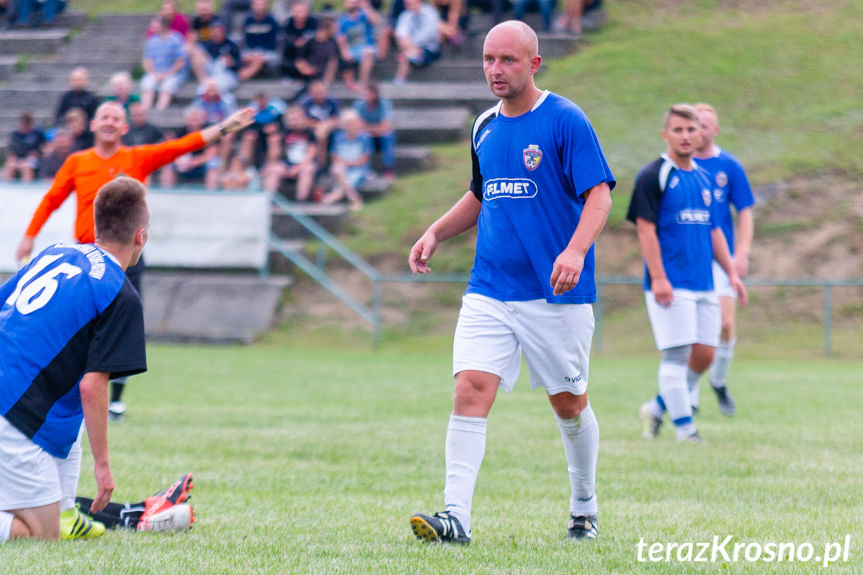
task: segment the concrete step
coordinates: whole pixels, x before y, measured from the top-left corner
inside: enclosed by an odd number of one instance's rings
[[[255,274],[208,273],[147,270],[142,277],[142,287],[147,337],[154,339],[176,341],[192,341],[213,343],[252,342],[268,330],[274,323],[283,292],[292,283],[289,277],[261,277]],[[235,305],[237,301],[244,301],[242,306]]]
[[[21,29],[0,31],[0,43],[4,54],[46,54],[55,53],[63,47],[69,36],[69,30],[61,28],[51,28],[49,29]]]
[[[153,14],[143,13],[145,14],[101,14],[95,20],[95,24],[102,27],[118,29],[123,28],[143,27],[145,30],[154,16]]]
[[[16,55],[0,55],[0,81],[9,80],[16,71],[19,61],[19,57]]]
[[[85,12],[67,9],[64,12],[57,16],[54,22],[54,26],[59,28],[80,29],[84,27],[88,22],[88,17]]]
[[[337,233],[344,228],[349,218],[349,212],[345,204],[331,204],[327,205],[314,203],[304,203],[294,205],[302,213],[312,218],[326,229],[332,233]],[[307,239],[313,236],[292,217],[275,206],[272,215],[272,232],[279,238],[285,240]]]

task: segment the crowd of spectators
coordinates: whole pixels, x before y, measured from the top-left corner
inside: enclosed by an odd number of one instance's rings
[[[50,27],[54,25],[55,18],[66,9],[66,0],[0,0],[0,29],[9,28],[27,28]]]
[[[386,17],[380,0],[343,0],[343,11],[312,15],[308,0],[294,0],[282,25],[271,12],[270,0],[223,0],[219,14],[213,0],[197,0],[190,18],[179,12],[176,0],[165,0],[150,24],[142,45],[142,76],[138,89],[128,71],[112,75],[106,100],[120,101],[126,110],[129,129],[123,140],[128,146],[155,143],[220,122],[239,106],[234,91],[244,82],[259,76],[280,77],[293,97],[288,101],[259,92],[249,104],[257,109],[256,123],[235,138],[223,138],[219,145],[182,157],[159,173],[157,183],[169,187],[184,183],[201,184],[210,189],[243,189],[254,184],[273,192],[284,188],[283,181],[291,181],[295,200],[333,202],[345,199],[354,209],[362,204],[358,189],[371,173],[372,155],[379,154],[384,178],[392,179],[395,172],[395,135],[392,123],[392,106],[370,77],[376,61],[395,49],[396,68],[392,80],[396,85],[405,82],[412,68],[429,66],[438,59],[443,44],[460,44],[468,34],[468,8],[479,6],[501,19],[503,11],[513,8],[518,18],[530,7],[540,9],[546,27],[579,33],[581,12],[598,7],[602,0],[561,0],[559,20],[552,21],[553,0],[468,0],[393,0]],[[71,70],[68,89],[59,100],[52,127],[38,128],[31,114],[24,112],[9,141],[4,179],[52,177],[68,154],[93,146],[89,123],[101,98],[91,89],[87,69],[80,67]],[[189,78],[198,82],[193,103],[184,110],[182,129],[164,134],[149,117],[167,109]],[[21,7],[38,4],[46,24],[59,8],[59,0],[0,0],[0,18],[19,20],[31,12]],[[358,93],[353,106],[343,110],[328,91],[340,72],[346,87]]]

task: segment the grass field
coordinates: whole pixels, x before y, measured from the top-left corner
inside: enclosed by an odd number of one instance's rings
[[[221,573],[372,574],[442,573],[507,574],[678,572],[859,573],[863,568],[863,485],[863,422],[860,418],[862,362],[740,360],[733,366],[734,386],[740,408],[736,419],[723,419],[707,389],[698,423],[707,445],[677,445],[667,429],[655,443],[641,440],[635,411],[655,389],[655,356],[601,357],[591,366],[591,397],[602,429],[597,491],[600,499],[600,540],[580,545],[563,541],[568,486],[559,435],[542,392],[528,390],[524,373],[514,394],[500,396],[490,419],[488,447],[475,498],[473,543],[468,549],[422,545],[410,534],[407,519],[415,511],[434,511],[442,506],[443,440],[451,403],[450,356],[445,342],[405,342],[374,353],[313,346],[287,346],[276,333],[253,347],[210,348],[150,345],[150,373],[135,379],[126,393],[130,409],[126,422],[111,425],[112,463],[118,487],[115,500],[139,500],[189,470],[195,473],[196,528],[182,535],[111,532],[97,541],[53,543],[16,542],[0,547],[0,573]],[[841,541],[851,534],[850,562],[822,568],[813,564],[638,563],[637,542],[700,542],[732,534],[737,542],[811,542],[819,552],[826,542]],[[79,493],[90,494],[95,488],[87,450]]]

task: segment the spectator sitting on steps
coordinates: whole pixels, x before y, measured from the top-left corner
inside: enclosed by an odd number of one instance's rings
[[[246,18],[243,26],[244,42],[244,49],[241,56],[242,60],[242,65],[238,75],[240,80],[248,80],[263,72],[272,72],[279,64],[279,54],[277,49],[279,25],[269,10],[268,0],[252,0],[252,11]]]
[[[281,179],[297,179],[295,199],[301,202],[309,199],[317,169],[316,161],[318,142],[314,132],[309,126],[310,122],[300,106],[292,106],[288,110],[285,120],[286,129],[284,135],[277,132],[268,135],[268,159],[262,174],[264,190],[275,193],[279,190]]]
[[[64,128],[57,128],[54,133],[54,137],[52,142],[50,142],[50,152],[48,146],[46,146],[46,152],[39,164],[39,179],[53,179],[65,161],[72,151],[72,138],[68,131]]]
[[[87,123],[93,118],[100,101],[99,97],[93,92],[88,89],[89,85],[89,75],[87,69],[83,67],[76,67],[71,71],[69,79],[69,90],[62,94],[55,116],[55,125],[60,125],[67,111],[73,108],[79,108],[85,111]]]
[[[357,111],[363,123],[363,128],[371,138],[375,152],[381,152],[384,172],[384,177],[391,181],[395,175],[395,153],[396,139],[392,124],[392,104],[390,100],[381,98],[377,84],[371,83],[364,88],[362,99],[355,102],[354,107]]]
[[[86,114],[81,108],[71,108],[66,114],[64,118],[64,126],[69,132],[73,139],[72,151],[75,152],[91,148],[94,144],[94,136],[89,127]]]
[[[435,8],[422,0],[404,0],[405,9],[398,18],[395,29],[395,35],[399,49],[397,70],[393,80],[393,84],[403,84],[410,70],[411,66],[419,68],[428,66],[438,58],[440,54],[439,34],[440,18]]]
[[[169,28],[169,22],[166,18],[159,20],[156,29],[156,33],[147,40],[144,49],[142,64],[145,74],[141,80],[140,85],[142,94],[141,101],[145,109],[152,108],[155,94],[158,91],[158,99],[156,103],[156,109],[163,110],[168,107],[174,95],[178,93],[187,78],[187,55],[184,42],[181,36]]]
[[[218,146],[211,145],[179,157],[174,162],[160,171],[162,188],[174,188],[179,183],[203,183],[208,190],[214,190],[218,188],[219,171],[221,164],[218,155]],[[184,126],[175,134],[175,138],[180,138],[203,129],[206,124],[206,113],[200,108],[192,106],[186,109],[184,116]]]
[[[355,109],[347,109],[341,113],[339,119],[340,129],[335,135],[332,146],[331,155],[331,168],[330,172],[336,182],[332,190],[323,197],[323,203],[334,203],[346,197],[349,202],[349,206],[352,211],[362,208],[363,202],[358,190],[369,173],[372,148],[371,138],[362,130],[362,121]]]
[[[122,105],[129,116],[129,109],[131,104],[140,102],[140,97],[133,92],[134,84],[131,75],[125,71],[121,71],[112,75],[109,81],[110,88],[112,93],[106,99],[106,101],[116,101]]]
[[[19,127],[10,136],[7,158],[3,174],[3,178],[8,181],[14,180],[16,176],[20,176],[22,182],[31,182],[36,176],[42,154],[42,148],[46,141],[44,133],[35,127],[32,115],[28,112],[23,112],[19,117]]]

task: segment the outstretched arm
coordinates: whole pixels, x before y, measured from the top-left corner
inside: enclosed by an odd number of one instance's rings
[[[411,249],[408,262],[411,270],[414,274],[419,273],[424,274],[432,271],[427,264],[437,248],[438,244],[464,232],[476,225],[482,204],[469,190],[450,210],[431,225]]]
[[[235,133],[250,125],[254,122],[256,112],[252,107],[247,107],[233,113],[221,123],[208,127],[200,132],[206,144],[208,145],[218,140],[224,135]]]

